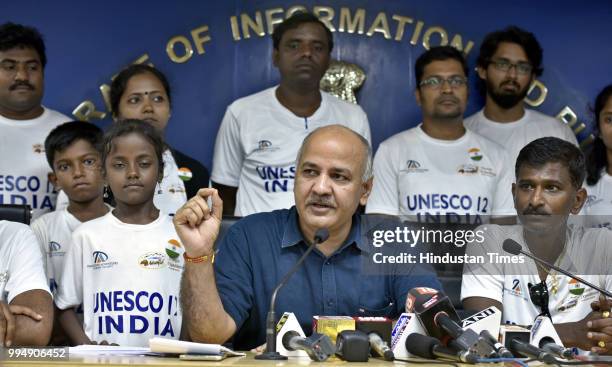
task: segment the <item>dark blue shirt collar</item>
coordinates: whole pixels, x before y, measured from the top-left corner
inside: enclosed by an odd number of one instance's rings
[[[307,243],[304,238],[299,226],[299,220],[297,211],[294,205],[290,210],[287,220],[288,221],[284,231],[281,246],[283,248],[291,247],[302,242]],[[351,229],[347,238],[343,244],[337,252],[341,252],[347,247],[354,243],[358,249],[367,253],[370,253],[370,249],[361,236],[360,219],[358,214],[354,214],[352,218],[352,224]]]

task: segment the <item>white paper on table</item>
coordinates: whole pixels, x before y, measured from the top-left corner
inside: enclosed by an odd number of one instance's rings
[[[218,344],[209,344],[181,341],[172,339],[158,338],[151,338],[149,342],[150,351],[157,353],[186,354],[200,354],[217,355],[240,356],[246,355],[245,353],[237,352]]]
[[[70,355],[110,355],[114,356],[125,355],[140,355],[151,354],[150,348],[144,347],[117,346],[103,345],[80,345],[75,347],[69,347],[68,351]]]

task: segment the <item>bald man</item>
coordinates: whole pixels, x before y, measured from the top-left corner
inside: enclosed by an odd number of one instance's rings
[[[364,274],[362,270],[363,256],[369,256],[373,249],[360,228],[360,219],[356,212],[359,204],[365,205],[372,186],[372,156],[367,140],[347,127],[332,125],[316,129],[306,137],[297,155],[294,195],[296,205],[292,208],[251,215],[236,223],[223,238],[215,255],[213,248],[221,223],[222,201],[215,189],[203,189],[177,212],[173,222],[185,249],[186,264],[181,292],[183,312],[190,337],[197,342],[223,343],[233,338],[234,349],[247,350],[265,343],[265,321],[271,294],[274,288],[313,242],[316,230],[324,228],[329,229],[329,238],[317,246],[277,296],[276,313],[294,312],[306,334],[310,334],[313,315],[380,316],[397,317],[404,309],[407,291],[416,286],[441,288],[432,271],[419,266],[419,275],[410,272],[418,266],[404,265],[403,274]],[[211,196],[212,208],[207,207],[206,200]]]

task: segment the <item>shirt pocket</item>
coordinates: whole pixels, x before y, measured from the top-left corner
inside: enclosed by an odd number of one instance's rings
[[[379,308],[373,308],[366,305],[360,305],[358,308],[358,316],[367,317],[392,317],[395,309],[395,304],[392,302],[385,302],[386,306]]]
[[[384,277],[362,277],[362,281],[359,288],[360,292],[359,297],[359,301],[357,309],[357,316],[372,317],[389,317],[393,315],[396,308],[395,302],[387,291]]]

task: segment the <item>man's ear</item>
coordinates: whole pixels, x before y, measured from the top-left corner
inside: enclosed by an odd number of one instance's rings
[[[486,69],[483,68],[479,66],[477,66],[476,69],[476,71],[480,79],[485,80],[487,79],[487,73]]]
[[[575,197],[575,201],[570,211],[571,214],[578,214],[586,201],[588,195],[586,189],[582,188],[581,188],[576,192]]]
[[[366,182],[362,183],[363,187],[363,190],[359,201],[361,205],[365,206],[367,202],[367,200],[371,192],[373,184],[373,177],[370,177]]]
[[[59,191],[63,189],[59,186],[59,184],[57,178],[57,177],[54,172],[49,172],[47,176],[48,176],[48,181],[51,182],[51,183],[56,191]]]
[[[417,105],[420,106],[422,106],[421,100],[421,96],[420,93],[421,93],[419,88],[416,88],[414,92]]]

